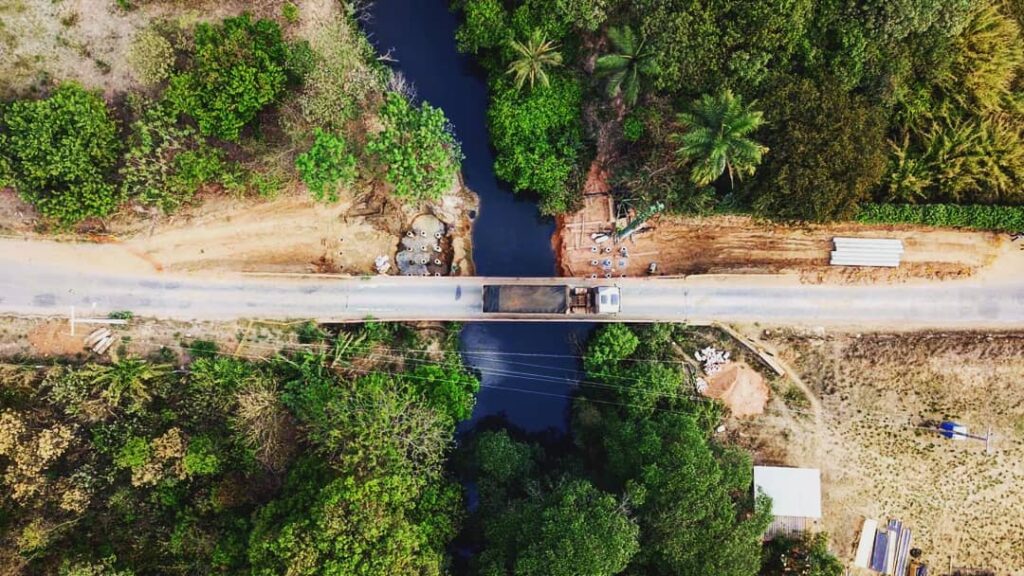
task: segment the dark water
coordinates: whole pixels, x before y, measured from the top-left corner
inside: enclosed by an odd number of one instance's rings
[[[415,85],[418,98],[444,110],[462,144],[464,156],[463,171],[467,186],[478,194],[482,205],[473,231],[473,256],[478,276],[550,276],[554,274],[554,255],[550,244],[554,221],[542,219],[532,198],[515,195],[496,179],[493,169],[494,159],[486,127],[487,89],[484,73],[469,57],[458,52],[454,41],[459,18],[449,10],[449,0],[376,0],[372,20],[364,26],[380,53],[389,52],[398,62],[394,67]],[[483,385],[472,421],[503,413],[511,423],[530,431],[553,427],[564,430],[566,409],[573,382],[578,379],[578,342],[584,341],[592,325],[578,324],[483,323],[466,325],[461,338],[466,360],[481,372]]]

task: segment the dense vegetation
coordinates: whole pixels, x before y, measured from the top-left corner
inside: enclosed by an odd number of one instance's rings
[[[489,74],[492,97],[490,119],[499,175],[517,188],[539,192],[544,210],[551,214],[572,208],[593,148],[610,167],[621,192],[644,203],[664,202],[671,212],[705,212],[720,208],[739,209],[773,217],[822,221],[854,218],[865,203],[1024,205],[1024,46],[1021,3],[1001,0],[901,0],[897,2],[839,0],[815,3],[805,0],[698,2],[679,0],[583,0],[576,2],[454,0],[466,19],[457,33],[460,49],[477,55]],[[721,133],[741,134],[740,146],[704,138],[703,150],[695,141],[713,116]],[[534,157],[547,158],[539,170],[523,170]],[[731,156],[740,162],[742,170],[733,169]]]
[[[434,199],[452,187],[462,156],[442,111],[425,104],[413,104],[382,65],[356,24],[356,12],[318,22],[309,38],[287,41],[279,22],[244,15],[183,28],[181,24],[159,21],[137,33],[127,57],[135,76],[148,88],[113,99],[114,105],[72,83],[43,88],[44,96],[0,104],[0,186],[11,186],[52,222],[66,227],[87,218],[110,216],[124,201],[170,213],[193,201],[200,190],[222,190],[238,194],[272,195],[293,181],[302,181],[317,200],[337,200],[340,191],[365,183],[382,184],[384,189],[406,200]],[[284,23],[295,22],[297,8],[293,5]]]
[[[469,518],[468,541],[480,551],[471,563],[472,573],[540,575],[684,574],[757,575],[761,565],[761,535],[769,520],[769,501],[751,497],[751,463],[748,454],[716,444],[710,437],[721,416],[719,406],[689,396],[688,376],[678,363],[658,361],[675,359],[674,342],[685,340],[685,329],[661,324],[634,330],[621,324],[601,328],[591,340],[584,361],[586,376],[572,410],[571,444],[521,436],[501,428],[479,432],[466,446],[465,465],[479,492],[479,509]]]
[[[761,535],[769,519],[770,501],[752,498],[749,455],[714,441],[722,406],[690,395],[689,377],[675,359],[687,336],[684,327],[607,325],[592,337],[584,359],[586,378],[573,404],[569,437],[527,436],[497,419],[478,426],[453,450],[456,425],[470,416],[479,384],[459,358],[456,326],[443,332],[369,323],[329,335],[310,323],[298,329],[299,347],[265,360],[233,357],[209,341],[182,345],[190,357],[175,370],[176,354],[165,348],[148,360],[119,354],[112,363],[49,367],[0,365],[0,566],[5,573],[114,574],[209,574],[213,573],[374,575],[463,573],[484,575],[591,576],[622,574],[709,574],[753,576],[763,568],[771,573],[840,574],[824,539],[783,541],[762,550]]]
[[[5,571],[74,574],[209,574],[213,573],[378,575],[442,573],[447,563],[444,547],[457,531],[462,511],[460,487],[442,467],[458,421],[469,416],[478,382],[463,367],[455,349],[455,330],[441,337],[438,351],[429,355],[416,351],[427,343],[413,331],[371,324],[329,339],[312,329],[321,346],[258,363],[223,355],[207,344],[192,346],[193,360],[182,370],[172,370],[164,358],[144,360],[125,356],[111,364],[45,368],[2,366],[0,392],[0,531],[3,541],[0,563]]]

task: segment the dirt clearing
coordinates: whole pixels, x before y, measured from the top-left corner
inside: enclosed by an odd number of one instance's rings
[[[612,230],[615,226],[613,207],[609,195],[585,195],[583,210],[560,219],[555,243],[560,255],[562,276],[587,277],[592,276],[647,276],[650,264],[655,263],[659,274],[666,275],[745,273],[797,273],[805,282],[831,282],[854,283],[906,281],[916,279],[948,279],[968,277],[1006,257],[1024,268],[1024,253],[1001,234],[896,226],[870,226],[848,223],[829,225],[784,225],[759,221],[749,217],[735,216],[694,217],[656,216],[628,240],[613,246],[611,242],[595,243],[590,234]],[[902,265],[896,269],[832,267],[829,262],[833,236],[902,238],[905,248]],[[604,269],[605,260],[611,260],[611,270]]]
[[[1024,416],[1024,333],[999,334],[965,333],[843,334],[823,335],[786,331],[765,335],[820,402],[820,412],[815,419],[805,400],[791,393],[775,394],[766,414],[752,421],[732,420],[729,439],[753,450],[758,463],[816,467],[823,471],[823,528],[831,534],[834,549],[846,562],[852,561],[862,517],[902,519],[914,532],[914,545],[920,548],[936,573],[945,573],[951,563],[954,569],[992,569],[998,574],[1024,574]],[[990,454],[982,441],[948,441],[926,427],[948,419],[967,425],[971,433],[985,435],[990,427],[994,438]]]

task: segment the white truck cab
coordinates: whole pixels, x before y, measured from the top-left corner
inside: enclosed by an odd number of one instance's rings
[[[595,288],[594,293],[594,311],[598,314],[617,314],[620,310],[620,289],[616,286],[600,286]]]

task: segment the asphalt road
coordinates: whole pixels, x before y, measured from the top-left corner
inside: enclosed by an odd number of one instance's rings
[[[414,278],[392,277],[304,279],[287,277],[241,276],[226,278],[179,276],[136,270],[117,274],[89,268],[88,262],[52,264],[37,258],[22,258],[8,245],[0,245],[0,314],[35,315],[65,315],[73,305],[79,315],[104,314],[116,310],[131,310],[135,315],[186,320],[253,318],[278,319],[312,318],[324,321],[356,321],[371,317],[386,320],[602,320],[593,316],[505,317],[483,314],[481,302],[482,285],[507,280],[474,278]],[[783,325],[912,328],[1024,328],[1024,281],[995,284],[956,282],[922,285],[848,286],[810,285],[752,277],[734,276],[729,278],[653,279],[614,279],[622,291],[622,313],[607,320],[705,323],[713,321]],[[557,279],[508,279],[512,282],[537,283],[563,282]]]

